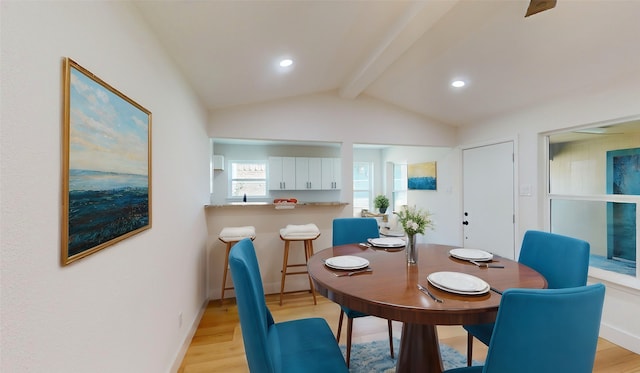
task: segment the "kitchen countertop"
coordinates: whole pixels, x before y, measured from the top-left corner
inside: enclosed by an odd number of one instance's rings
[[[231,207],[232,208],[239,207],[237,208],[250,207],[258,207],[281,208],[288,208],[303,207],[326,206],[345,206],[350,203],[345,202],[334,201],[330,202],[299,202],[295,204],[282,203],[260,202],[233,202],[225,204],[213,204],[205,205],[205,208],[219,208],[223,207],[227,208]]]

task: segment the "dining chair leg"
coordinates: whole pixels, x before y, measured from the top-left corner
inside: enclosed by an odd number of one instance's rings
[[[470,333],[467,333],[467,366],[471,366],[472,364],[472,359],[473,341],[474,336]]]
[[[391,320],[387,320],[388,322],[389,343],[390,347],[390,353],[392,360],[394,357],[393,341],[392,330],[392,324]]]
[[[341,310],[338,327],[336,339],[339,344],[340,341],[341,331],[343,320],[344,315],[345,315],[344,311]]]
[[[348,369],[350,365],[351,341],[352,343],[352,332],[353,318],[348,318],[347,327],[347,336],[346,357],[346,363]]]

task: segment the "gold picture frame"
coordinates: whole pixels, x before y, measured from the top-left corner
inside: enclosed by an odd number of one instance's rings
[[[151,112],[126,96],[69,58],[65,58],[63,64],[63,138],[62,187],[61,262],[63,266],[101,250],[134,235],[151,228],[152,215],[151,182]]]

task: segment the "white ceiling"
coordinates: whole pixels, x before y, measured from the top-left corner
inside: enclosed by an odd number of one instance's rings
[[[212,110],[238,105],[330,91],[348,99],[368,95],[450,125],[465,126],[581,92],[602,89],[631,75],[640,73],[640,0],[559,0],[556,8],[525,18],[528,0],[501,0],[361,1],[349,0],[245,1],[136,1],[136,5],[203,102]],[[291,57],[296,62],[290,71],[283,73],[276,63],[283,57]],[[465,88],[456,90],[448,85],[455,77],[469,81]]]

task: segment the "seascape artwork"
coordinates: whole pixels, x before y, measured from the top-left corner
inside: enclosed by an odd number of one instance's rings
[[[407,169],[408,187],[409,190],[437,190],[437,185],[436,162],[424,162],[426,163],[413,164],[409,164]]]
[[[137,175],[85,170],[70,169],[69,181],[69,232],[68,255],[72,256],[120,236],[148,225],[149,219],[148,177],[141,175]]]
[[[65,144],[68,148],[65,191],[67,191],[66,222],[66,245],[63,249],[63,265],[78,256],[84,256],[103,248],[150,227],[150,113],[71,61],[67,75],[69,84],[67,88],[68,110],[68,137]]]

